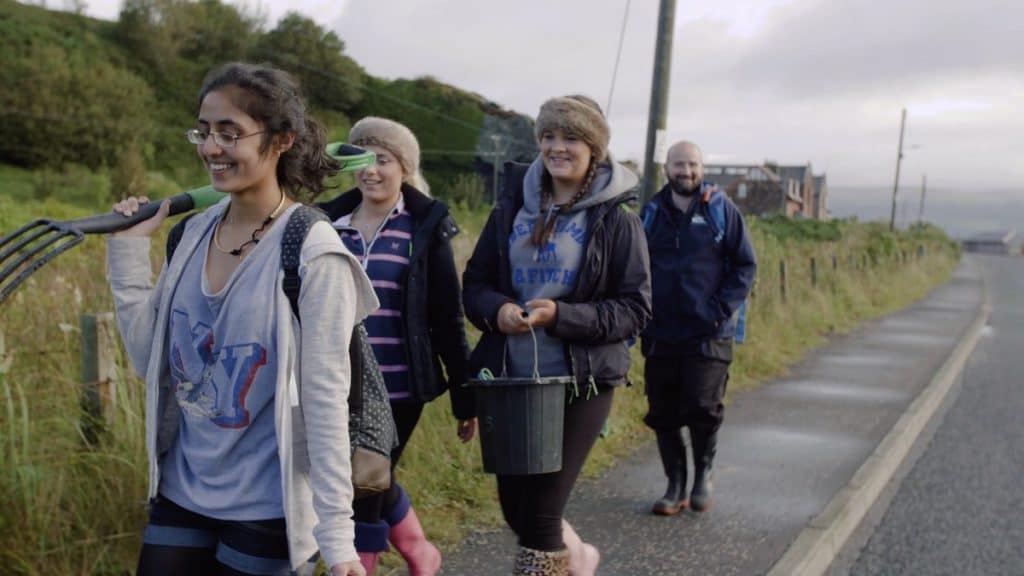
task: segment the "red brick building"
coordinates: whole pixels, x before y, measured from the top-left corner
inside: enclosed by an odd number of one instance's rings
[[[743,214],[748,215],[765,216],[773,214],[783,214],[789,217],[827,219],[827,185],[824,175],[814,177],[810,163],[804,166],[781,166],[773,162],[767,161],[762,165],[705,164],[705,179],[715,183],[727,193]]]

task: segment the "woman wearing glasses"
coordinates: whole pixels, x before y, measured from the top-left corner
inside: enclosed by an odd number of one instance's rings
[[[497,476],[498,492],[503,515],[520,541],[513,574],[593,576],[599,559],[596,548],[583,542],[562,517],[570,492],[610,410],[614,388],[626,383],[631,358],[626,340],[639,334],[651,316],[650,275],[646,242],[639,218],[625,206],[634,196],[637,177],[608,156],[609,127],[597,103],[585,96],[566,96],[546,101],[538,114],[535,132],[541,154],[528,166],[507,165],[502,196],[491,213],[465,271],[463,301],[468,319],[484,333],[471,356],[471,370],[487,369],[494,375],[506,371],[509,377],[530,377],[536,369],[541,377],[573,376],[575,383],[566,394],[561,470],[547,474]],[[535,329],[537,348],[530,333]]]
[[[267,67],[233,63],[210,72],[200,91],[197,127],[187,133],[217,190],[228,193],[226,200],[187,221],[181,241],[153,286],[148,241],[167,215],[167,204],[152,218],[110,238],[108,245],[109,274],[122,335],[135,369],[146,378],[147,445],[150,462],[150,514],[139,559],[138,574],[283,574],[306,569],[318,549],[333,576],[364,575],[354,544],[354,532],[347,399],[350,376],[347,351],[354,326],[378,306],[373,290],[358,261],[344,248],[336,232],[325,221],[313,224],[300,252],[299,325],[281,288],[280,238],[300,199],[314,198],[339,165],[324,153],[325,132],[308,114],[297,84],[287,73]],[[131,198],[115,205],[116,212],[131,215],[146,198]]]
[[[475,435],[473,397],[460,387],[466,382],[468,355],[458,277],[450,240],[459,231],[445,204],[427,195],[427,186],[419,171],[420,149],[415,135],[403,124],[385,118],[364,117],[351,128],[349,142],[375,152],[377,163],[356,173],[358,186],[322,206],[338,228],[345,246],[361,259],[382,306],[365,323],[388,389],[400,444],[391,453],[392,468],[396,465],[427,403],[450,389],[452,411],[459,421],[458,436],[466,443]],[[388,492],[355,501],[357,549],[370,575],[390,542],[405,559],[411,576],[433,576],[441,567],[441,554],[428,540],[405,491],[394,480]]]

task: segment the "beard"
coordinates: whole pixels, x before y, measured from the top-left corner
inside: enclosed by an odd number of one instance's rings
[[[675,193],[686,198],[689,198],[693,196],[700,190],[701,185],[699,181],[692,187],[687,188],[681,179],[671,179],[669,182],[671,190]]]

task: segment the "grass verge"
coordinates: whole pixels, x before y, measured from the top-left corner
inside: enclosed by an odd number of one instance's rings
[[[0,310],[0,528],[0,565],[10,574],[123,574],[133,568],[145,520],[143,505],[146,479],[141,383],[120,359],[116,403],[101,444],[88,446],[80,430],[81,408],[79,315],[113,309],[105,277],[103,239],[91,238],[36,274]],[[750,342],[737,349],[730,389],[731,394],[783,373],[788,365],[833,334],[847,332],[863,321],[906,306],[949,278],[960,252],[941,232],[928,226],[890,235],[882,226],[850,222],[820,223],[767,220],[749,223],[760,265],[749,317]],[[397,474],[408,489],[430,537],[448,549],[472,531],[501,523],[493,477],[480,472],[478,443],[460,444],[446,398],[428,405]],[[608,437],[598,442],[584,473],[593,476],[650,436],[640,421],[646,407],[642,389],[642,360],[634,350],[633,387],[617,391]],[[42,205],[0,195],[0,231],[9,231],[40,213],[61,218],[79,216],[86,212],[51,199]],[[486,212],[456,207],[453,211],[463,230],[454,243],[460,266],[467,259],[486,218]],[[380,573],[397,571],[398,556],[388,553]],[[786,298],[781,296],[780,262],[786,262]],[[154,257],[162,255],[163,239],[153,242]],[[815,260],[816,282],[811,285],[811,257]]]

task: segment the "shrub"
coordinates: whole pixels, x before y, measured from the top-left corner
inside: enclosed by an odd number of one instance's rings
[[[46,169],[35,172],[33,179],[33,195],[36,200],[54,200],[96,211],[105,211],[110,209],[111,199],[111,180],[106,172],[93,170],[85,166],[74,164],[68,164],[58,169]]]
[[[353,60],[344,54],[344,44],[335,33],[324,29],[312,20],[292,11],[280,20],[275,28],[261,37],[254,47],[252,55],[258,60],[267,60],[290,71],[299,79],[310,102],[317,107],[346,112],[352,109],[361,99],[362,68]]]
[[[43,20],[29,7],[14,8],[4,4],[0,11],[0,53],[4,53],[4,64],[0,69],[0,160],[22,166],[55,168],[69,162],[97,168],[116,165],[122,150],[128,145],[151,139],[153,98],[150,88],[143,80],[115,62],[108,47],[86,27],[67,24],[59,25]]]

